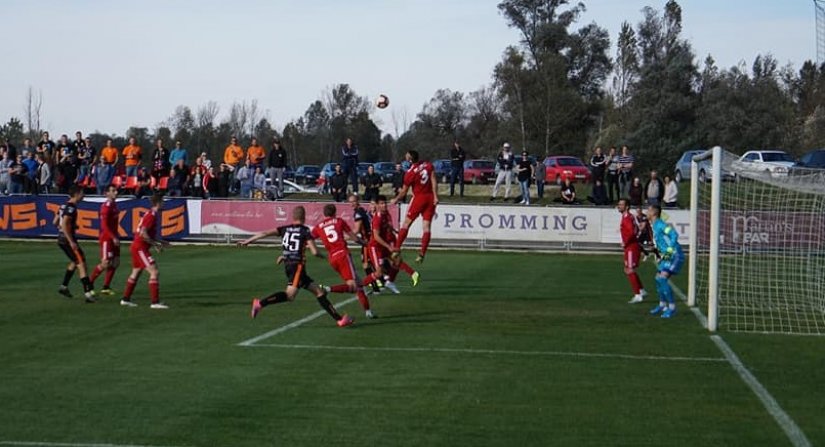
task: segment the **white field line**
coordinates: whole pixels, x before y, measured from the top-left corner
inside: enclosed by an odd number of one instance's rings
[[[0,441],[0,446],[36,447],[173,447],[171,446],[160,446],[142,445],[122,444],[100,443],[77,443],[55,442],[20,441]]]
[[[705,316],[697,306],[689,308],[699,321],[703,328],[707,329],[707,319]],[[682,290],[677,287],[671,280],[669,282],[672,288],[675,293],[683,302],[687,302],[687,297]]]
[[[567,357],[590,358],[601,358],[631,360],[691,362],[706,362],[710,363],[725,362],[724,358],[640,355],[613,353],[552,351],[530,351],[508,350],[474,349],[444,348],[430,347],[376,347],[354,346],[311,345],[293,344],[255,344],[246,346],[256,347],[290,349],[375,352],[434,353],[485,355],[521,356],[546,357]]]
[[[728,344],[718,335],[711,335],[710,338],[724,356],[727,362],[737,373],[743,381],[747,385],[760,401],[764,407],[784,432],[791,443],[796,447],[808,447],[812,446],[804,433],[791,417],[784,411],[776,400],[769,392],[748,369]],[[691,309],[705,329],[707,327],[707,320],[697,306]],[[681,299],[686,300],[684,293],[671,282],[673,289]]]
[[[320,310],[308,316],[260,335],[241,342],[236,346],[248,347],[253,345],[258,342],[290,330],[316,319],[328,313],[324,310]],[[333,305],[337,309],[354,301],[357,300],[357,297],[353,297]]]

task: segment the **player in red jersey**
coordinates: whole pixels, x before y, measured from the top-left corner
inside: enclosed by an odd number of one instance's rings
[[[134,239],[130,249],[133,268],[127,282],[120,304],[124,306],[134,307],[138,305],[130,300],[137,281],[143,270],[149,272],[149,285],[152,309],[168,309],[168,306],[159,301],[159,283],[158,278],[159,274],[157,266],[149,251],[150,247],[155,247],[159,252],[170,244],[158,236],[158,227],[159,213],[162,207],[163,201],[162,195],[154,194],[151,198],[151,209],[143,215],[134,233]]]
[[[380,194],[376,199],[376,211],[373,216],[372,223],[372,236],[368,245],[369,258],[375,269],[377,275],[383,275],[386,287],[396,294],[400,293],[394,282],[399,271],[402,270],[409,274],[412,280],[413,286],[417,286],[421,275],[402,260],[399,254],[399,248],[395,244],[396,238],[391,217],[387,209],[386,197]]]
[[[336,217],[337,210],[334,204],[328,204],[324,206],[323,212],[325,219],[313,227],[311,232],[312,238],[321,239],[328,253],[328,262],[346,283],[324,288],[327,292],[336,293],[351,293],[355,292],[368,318],[378,318],[371,310],[369,301],[362,287],[363,284],[368,284],[376,280],[374,272],[361,282],[356,273],[350,253],[345,238],[349,238],[363,246],[365,242],[355,234],[344,220]]]
[[[116,201],[118,193],[117,187],[113,185],[109,185],[106,190],[105,195],[107,200],[102,204],[99,212],[100,228],[99,241],[101,257],[101,261],[95,268],[90,277],[92,284],[105,271],[106,273],[103,286],[100,292],[103,295],[113,295],[114,293],[110,287],[114,275],[120,263],[120,243],[118,230],[119,214]]]
[[[406,153],[406,159],[413,164],[405,175],[403,185],[397,196],[391,200],[394,205],[404,197],[412,186],[413,197],[408,208],[407,216],[399,231],[395,247],[400,249],[407,236],[410,226],[418,217],[423,216],[421,247],[415,262],[420,263],[424,260],[431,238],[431,222],[435,214],[438,203],[437,182],[432,164],[427,161],[420,161],[418,152],[411,150]]]
[[[636,269],[639,265],[642,251],[638,238],[639,229],[637,225],[635,217],[631,213],[628,199],[620,199],[617,205],[617,209],[621,214],[620,230],[622,239],[622,246],[624,250],[624,270],[630,282],[634,295],[629,303],[633,304],[642,302],[646,293]]]
[[[375,199],[373,198],[370,203],[370,210],[368,211],[363,207],[360,206],[359,198],[357,194],[350,194],[348,198],[348,203],[353,207],[353,232],[361,237],[363,241],[370,241],[372,232],[371,217],[375,211]],[[361,258],[362,266],[367,276],[374,273],[375,271],[369,259],[368,246],[364,245],[361,250]],[[377,280],[370,284],[373,294],[380,294],[380,287],[384,284]]]

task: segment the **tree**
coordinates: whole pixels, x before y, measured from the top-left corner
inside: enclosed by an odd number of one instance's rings
[[[7,140],[15,144],[23,139],[25,134],[24,130],[24,126],[22,122],[16,117],[11,117],[8,122],[0,126],[0,138]]]
[[[621,109],[626,105],[630,98],[631,88],[637,79],[639,71],[639,56],[638,52],[636,34],[633,28],[626,20],[622,24],[617,43],[617,49],[615,71],[613,82],[613,89],[615,98],[616,106]]]
[[[35,94],[33,87],[29,86],[27,91],[26,98],[25,116],[27,129],[27,136],[35,141],[41,132],[41,114],[43,99],[42,91],[38,90]]]

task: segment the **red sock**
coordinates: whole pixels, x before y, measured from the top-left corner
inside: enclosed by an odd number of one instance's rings
[[[394,282],[397,277],[399,270],[396,268],[391,268],[388,273],[388,275],[389,281]]]
[[[159,283],[157,279],[150,279],[148,284],[149,284],[151,303],[154,304],[159,302]]]
[[[123,297],[128,300],[131,296],[135,288],[136,284],[136,280],[130,277],[129,277],[127,281],[125,290],[124,291]]]
[[[634,272],[627,275],[631,285],[633,293],[636,295],[640,294],[641,290],[643,287],[640,279],[637,273]]]
[[[362,286],[365,286],[371,284],[376,281],[379,277],[374,273],[372,273],[368,275],[362,280]]]
[[[400,248],[407,237],[408,233],[408,229],[406,228],[401,228],[398,233],[396,243],[396,248]]]
[[[109,288],[116,271],[116,268],[112,268],[110,267],[106,272],[105,278],[104,281],[104,288]]]
[[[426,254],[428,247],[430,243],[431,236],[431,232],[424,232],[422,236],[421,243],[421,250],[420,255],[423,256]]]
[[[357,293],[357,297],[360,303],[364,310],[370,310],[370,304],[368,298],[362,289],[358,288]]]
[[[398,268],[403,271],[409,275],[411,275],[416,271],[410,267],[407,263],[402,261],[399,265]]]
[[[89,278],[92,283],[96,282],[95,281],[103,271],[103,268],[99,265],[97,265],[93,271]]]
[[[330,293],[349,293],[353,292],[353,291],[349,285],[345,284],[338,284],[340,285],[335,285],[330,287]]]

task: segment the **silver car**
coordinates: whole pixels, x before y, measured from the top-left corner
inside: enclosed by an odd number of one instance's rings
[[[674,173],[674,180],[678,183],[684,180],[691,180],[691,163],[694,156],[704,153],[706,150],[691,150],[684,153],[675,164]],[[709,158],[698,162],[698,180],[703,183],[712,179],[712,160]],[[735,175],[729,171],[723,168],[722,171],[722,180],[734,181]]]

